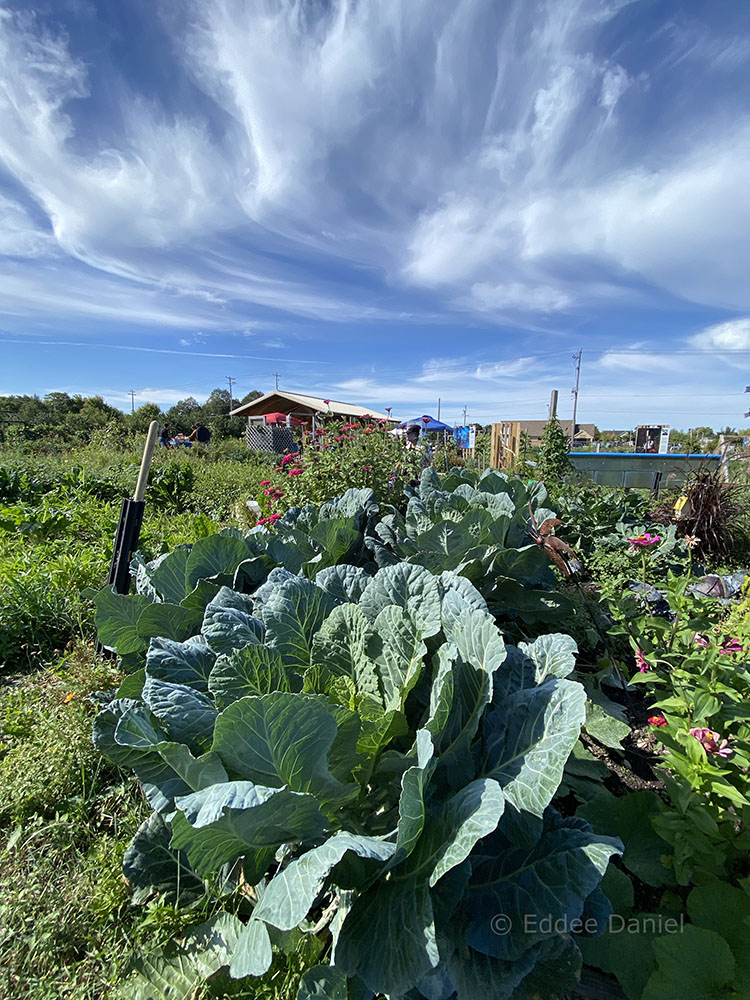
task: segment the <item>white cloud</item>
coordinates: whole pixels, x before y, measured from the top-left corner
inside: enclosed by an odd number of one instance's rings
[[[468,299],[480,310],[495,311],[513,309],[546,313],[564,309],[571,304],[571,298],[566,292],[548,285],[530,285],[514,282],[504,285],[492,285],[486,282],[473,285]]]
[[[21,205],[0,194],[0,256],[38,257],[53,252],[54,244],[51,234],[34,223],[26,209]]]
[[[615,65],[606,69],[603,74],[599,99],[599,104],[609,112],[613,111],[617,104],[632,82],[630,77],[626,70],[620,65]]]
[[[750,352],[750,317],[746,317],[728,321],[708,327],[699,333],[690,338],[690,342],[699,349],[726,351],[738,350]]]

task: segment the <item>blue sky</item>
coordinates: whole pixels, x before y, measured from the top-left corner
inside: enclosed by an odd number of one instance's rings
[[[0,393],[65,391],[102,395],[117,406],[153,401],[165,406],[189,394],[201,398],[232,375],[236,394],[279,386],[357,402],[406,417],[438,409],[446,420],[490,420],[545,417],[551,388],[560,389],[560,416],[570,416],[575,350],[583,348],[579,420],[616,428],[644,422],[747,427],[750,374],[750,4],[730,0],[443,0],[31,0],[0,2]]]

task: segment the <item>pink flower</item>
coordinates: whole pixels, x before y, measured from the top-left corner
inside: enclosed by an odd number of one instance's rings
[[[291,462],[296,460],[297,456],[294,454],[289,454],[283,456],[281,460],[281,466],[283,467]]]
[[[430,419],[428,416],[424,416],[421,418],[424,423],[429,423]]]
[[[656,715],[648,718],[649,725],[650,724],[657,727],[666,726],[667,723],[665,718],[662,716]]]
[[[335,442],[340,442],[346,440],[346,435],[341,435],[334,438]]]
[[[725,758],[731,755],[733,752],[728,746],[728,739],[720,740],[719,734],[707,728],[699,728],[690,728],[689,733],[700,742],[708,754],[715,755]]]
[[[265,480],[260,482],[260,486],[264,487],[265,486],[269,486],[271,482],[270,480]]]
[[[291,477],[295,477],[301,474],[304,470],[300,468],[296,468],[289,471],[289,476]]]
[[[363,466],[361,467],[362,471],[372,471],[372,467],[368,466]]]
[[[730,638],[725,640],[719,651],[720,654],[729,655],[736,653],[743,652],[743,647],[739,644],[739,640],[735,638]]]
[[[272,489],[266,489],[263,491],[265,496],[270,496],[275,495],[275,491]]]
[[[262,518],[257,521],[258,526],[259,525],[263,525],[269,522],[269,518]]]
[[[640,648],[637,647],[635,659],[640,673],[644,673],[650,671],[652,667],[645,658]]]
[[[628,541],[633,549],[634,550],[638,547],[646,547],[657,544],[661,541],[660,536],[650,534],[648,532],[632,538],[628,538]]]
[[[704,648],[709,646],[709,642],[707,638],[701,634],[696,633],[694,639],[695,643]]]
[[[281,518],[282,514],[274,513],[269,516],[268,520],[270,523],[274,523]]]
[[[330,404],[330,399],[324,399],[323,401],[326,405]]]
[[[390,414],[392,410],[392,407],[387,407],[385,408],[386,412]]]

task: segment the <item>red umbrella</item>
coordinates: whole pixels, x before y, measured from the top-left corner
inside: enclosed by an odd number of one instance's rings
[[[295,426],[306,425],[308,420],[292,416],[291,418],[286,414],[279,412],[264,414],[265,424],[285,424],[289,418],[291,424]]]

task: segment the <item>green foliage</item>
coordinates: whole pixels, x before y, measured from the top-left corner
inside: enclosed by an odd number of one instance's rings
[[[227,532],[149,564],[136,564],[137,595],[125,598],[103,591],[96,602],[100,639],[126,657],[145,651],[143,681],[107,704],[96,721],[94,742],[113,762],[134,770],[154,811],[126,855],[128,876],[135,889],[177,896],[202,890],[209,899],[217,879],[226,884],[220,954],[204,941],[205,928],[177,967],[158,955],[159,976],[177,984],[181,975],[204,977],[223,965],[235,981],[268,972],[279,937],[318,923],[318,933],[334,935],[332,970],[306,974],[308,995],[316,976],[337,976],[340,988],[432,996],[435,975],[460,997],[472,998],[503,980],[550,975],[563,950],[574,968],[578,949],[550,931],[524,932],[524,914],[579,917],[589,905],[607,912],[596,886],[618,841],[599,837],[581,820],[564,820],[551,804],[585,715],[585,691],[568,677],[575,665],[575,645],[567,636],[549,635],[518,647],[506,646],[481,594],[455,570],[463,556],[441,542],[423,546],[431,566],[397,559],[374,573],[334,560],[363,558],[376,511],[372,492],[352,490],[335,502],[288,512],[271,531]],[[510,495],[526,502],[526,488],[495,474],[442,491],[429,470],[410,505],[427,520],[455,500],[486,496],[488,505],[503,505],[502,536],[524,534]],[[215,588],[199,619],[179,637],[190,587]],[[149,638],[143,615],[164,608],[174,639]],[[516,927],[507,938],[492,931],[492,918],[505,910]],[[239,864],[252,893],[231,894]],[[535,581],[548,568],[528,565],[524,571]]]
[[[557,418],[546,421],[542,437],[542,442],[536,470],[536,474],[541,481],[552,484],[561,482],[572,469],[568,456],[568,442]]]
[[[149,478],[147,500],[162,506],[170,506],[179,511],[185,510],[194,486],[195,480],[195,471],[190,464],[173,460],[165,465],[158,465],[152,469]]]

